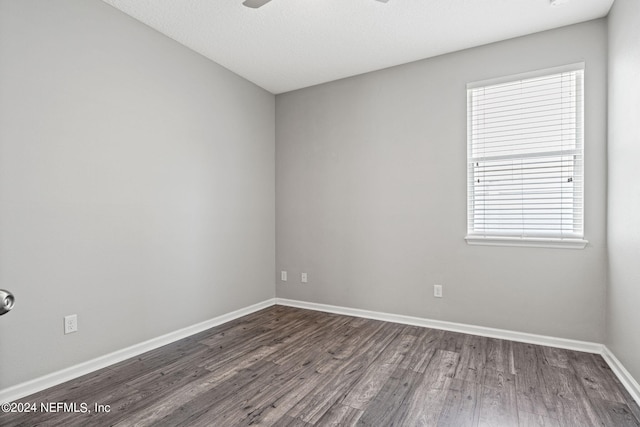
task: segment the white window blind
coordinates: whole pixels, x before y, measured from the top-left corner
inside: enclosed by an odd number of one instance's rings
[[[468,85],[468,237],[484,238],[507,237],[514,239],[583,239],[583,64],[539,72],[533,75],[496,83]]]

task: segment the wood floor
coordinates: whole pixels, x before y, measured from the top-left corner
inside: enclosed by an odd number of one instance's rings
[[[277,426],[340,426],[359,425],[382,426],[615,426],[640,426],[640,410],[600,356],[527,344],[279,306],[274,306],[23,399],[32,403],[63,402],[76,405],[77,412],[67,412],[61,406],[58,413],[0,414],[0,425],[103,426],[109,425],[200,426],[272,425]],[[95,413],[95,403],[110,406],[110,412]],[[83,402],[91,412],[81,413]]]

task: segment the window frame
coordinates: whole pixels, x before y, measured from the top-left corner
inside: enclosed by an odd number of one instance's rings
[[[467,225],[467,233],[465,239],[469,245],[514,246],[583,249],[589,243],[584,237],[584,163],[584,154],[585,150],[584,141],[584,75],[585,65],[583,61],[558,67],[549,68],[491,79],[467,83]],[[509,233],[506,228],[501,231],[489,233],[485,232],[479,232],[473,229],[474,223],[473,213],[475,206],[472,194],[475,194],[473,158],[473,131],[472,120],[473,112],[472,91],[481,88],[508,83],[537,78],[575,71],[581,71],[579,83],[581,92],[575,94],[580,97],[576,114],[577,123],[576,128],[576,140],[582,159],[579,163],[581,176],[579,182],[580,190],[573,193],[581,195],[581,201],[578,207],[582,213],[581,233],[573,236],[562,236],[562,231],[556,235],[524,235],[527,233]],[[526,155],[512,156],[511,159],[525,159]],[[554,150],[549,150],[547,154],[554,152]]]

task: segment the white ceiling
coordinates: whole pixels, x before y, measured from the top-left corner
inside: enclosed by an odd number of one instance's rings
[[[274,0],[259,9],[245,8],[240,0],[102,0],[131,16],[269,91],[276,94],[446,53],[606,16],[614,0],[558,0],[564,4],[552,6],[549,0],[391,0],[387,3],[370,0]]]

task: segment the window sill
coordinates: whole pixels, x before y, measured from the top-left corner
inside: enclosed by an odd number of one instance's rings
[[[470,235],[465,237],[467,244],[472,245],[497,246],[509,246],[553,248],[578,249],[584,249],[588,243],[588,240],[578,239],[566,239],[540,238],[526,237],[528,238],[501,236],[476,236]]]

